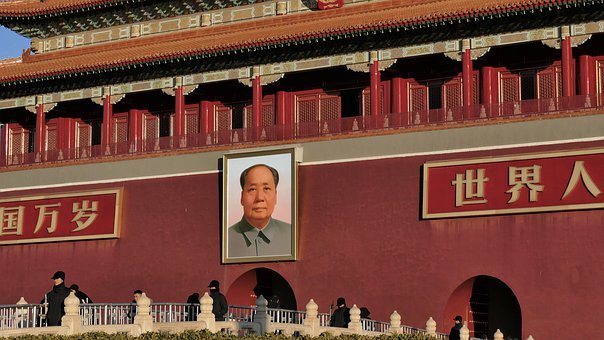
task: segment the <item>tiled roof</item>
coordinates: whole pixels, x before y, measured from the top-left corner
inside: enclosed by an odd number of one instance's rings
[[[124,2],[121,0],[43,0],[16,0],[12,1],[0,0],[0,16],[4,16],[27,17],[72,10],[88,8],[89,7],[99,5],[117,4]]]
[[[285,15],[232,24],[227,24],[168,34],[140,37],[113,43],[109,49],[106,44],[81,47],[36,55],[26,57],[21,64],[0,65],[0,83],[6,83],[108,69],[113,69],[148,62],[153,62],[179,58],[194,57],[312,39],[332,37],[350,33],[421,25],[515,11],[575,3],[579,0],[441,0],[389,0],[372,2],[362,5],[348,6],[338,9]],[[54,0],[59,3],[77,3],[72,0]],[[78,3],[88,3],[88,0],[83,0]],[[23,0],[29,4],[30,0]]]

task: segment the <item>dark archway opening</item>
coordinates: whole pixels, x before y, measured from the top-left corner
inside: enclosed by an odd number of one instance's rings
[[[278,305],[273,307],[284,309],[293,310],[297,310],[297,302],[293,291],[290,285],[279,273],[267,268],[256,268],[245,273],[235,280],[228,290],[227,295],[227,299],[230,305],[243,305],[241,306],[255,305],[257,296],[263,295],[269,301],[275,301],[274,297],[278,297]]]
[[[522,339],[522,321],[520,305],[513,291],[503,282],[496,278],[482,275],[471,278],[460,285],[450,297],[445,310],[445,322],[451,322],[456,315],[461,315],[469,328],[471,337],[489,339],[493,338],[495,332],[499,329],[506,339]]]

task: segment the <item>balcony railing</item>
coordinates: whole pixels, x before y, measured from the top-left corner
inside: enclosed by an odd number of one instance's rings
[[[32,153],[20,154],[11,154],[6,157],[0,157],[0,167],[33,164],[43,162],[59,162],[83,159],[95,159],[145,153],[153,153],[192,148],[232,145],[261,141],[285,141],[343,134],[392,129],[402,129],[433,125],[439,125],[505,119],[574,111],[592,111],[604,107],[604,94],[597,95],[536,99],[514,102],[476,105],[399,113],[392,113],[376,116],[358,116],[329,120],[296,123],[292,125],[280,125],[266,126],[256,130],[250,129],[236,129],[213,131],[207,134],[191,134],[181,137],[173,136],[142,140],[125,141],[104,146],[98,145],[73,149],[62,149],[48,150],[41,154]]]

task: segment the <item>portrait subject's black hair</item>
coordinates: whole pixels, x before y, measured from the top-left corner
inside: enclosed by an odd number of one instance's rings
[[[246,180],[246,178],[249,172],[253,169],[257,167],[264,167],[268,169],[272,174],[276,188],[279,182],[279,175],[278,171],[274,168],[265,164],[256,164],[249,167],[242,172],[240,178],[240,184],[242,189],[244,188]]]

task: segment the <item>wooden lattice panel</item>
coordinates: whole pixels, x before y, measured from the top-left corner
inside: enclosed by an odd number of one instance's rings
[[[472,86],[473,91],[472,92],[472,104],[478,104],[479,102],[479,92],[480,94],[479,88],[480,84],[479,79],[479,75],[480,74],[476,73],[472,76],[472,81],[473,85]]]
[[[216,128],[217,126],[217,131],[231,130],[232,115],[231,117],[231,108],[221,104],[215,104],[214,108],[215,120],[217,123]]]
[[[48,124],[46,128],[46,150],[50,150],[49,151],[58,149],[58,136],[57,125],[55,124]]]
[[[340,118],[341,104],[340,97],[335,95],[322,94],[319,98],[320,119],[321,121],[330,120],[335,120]]]
[[[76,148],[89,147],[91,144],[91,126],[88,124],[82,122],[78,122],[77,125],[77,133],[78,131],[77,139],[77,143]]]
[[[500,91],[501,97],[501,102],[515,102],[519,101],[519,76],[512,74],[501,74],[501,87]]]
[[[557,97],[556,94],[556,78],[554,73],[550,71],[551,72],[543,72],[538,75],[538,98],[553,98]]]
[[[296,96],[296,115],[298,122],[302,123],[305,122],[314,122],[318,121],[318,94],[313,94],[311,95],[304,95]]]
[[[371,98],[370,89],[364,89],[362,92],[362,99],[361,97],[362,103],[363,115],[370,115],[371,109]]]
[[[191,134],[195,134],[199,133],[199,111],[197,107],[195,108],[189,108],[185,109],[185,125],[184,132],[186,135]]]
[[[243,109],[244,118],[244,122],[243,126],[246,128],[251,129],[253,126],[253,107],[251,103],[244,106]]]
[[[410,84],[410,90],[409,88],[410,95],[409,97],[410,101],[410,105],[411,111],[415,112],[419,111],[423,111],[427,110],[427,89],[425,86],[417,84]]]
[[[155,115],[151,114],[144,114],[144,123],[143,138],[147,140],[150,140],[159,138],[159,117]]]
[[[448,81],[443,85],[444,95],[444,102],[442,106],[448,108],[454,108],[462,106],[462,84],[459,78],[455,78]]]
[[[262,103],[262,126],[271,126],[275,124],[276,123],[275,116],[275,111],[274,104],[273,100],[267,99],[269,100],[264,100]]]
[[[122,143],[128,141],[128,119],[125,115],[121,117],[114,117],[112,127],[113,125],[113,138],[115,143]]]
[[[25,141],[25,136],[24,129],[20,128],[11,128],[9,135],[9,149],[12,155],[17,155],[24,154],[26,149],[27,144]]]

